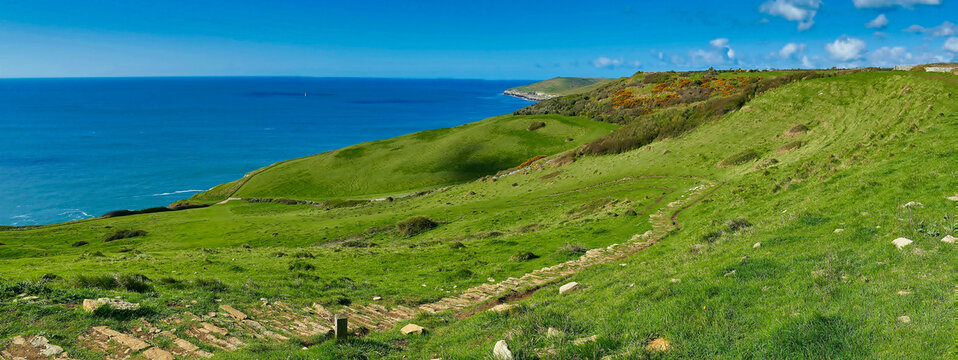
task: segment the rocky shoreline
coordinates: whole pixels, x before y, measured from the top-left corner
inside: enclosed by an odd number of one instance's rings
[[[551,94],[535,91],[537,92],[532,92],[518,91],[510,89],[504,91],[503,94],[527,100],[534,101],[539,101],[546,100],[557,97],[559,96]]]

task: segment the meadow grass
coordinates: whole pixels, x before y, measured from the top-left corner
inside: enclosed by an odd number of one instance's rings
[[[0,334],[44,334],[79,358],[99,357],[77,345],[76,336],[95,324],[123,330],[135,326],[134,318],[158,319],[184,311],[211,312],[219,303],[252,304],[260,298],[279,299],[301,307],[316,301],[331,308],[381,297],[384,305],[425,303],[495,279],[499,280],[577,257],[584,250],[620,243],[651,228],[649,214],[686,197],[705,181],[715,182],[717,190],[676,217],[680,226],[649,248],[623,260],[589,268],[567,279],[581,283],[580,290],[560,296],[555,283],[517,301],[517,311],[506,313],[481,312],[462,319],[450,313],[421,315],[412,321],[429,329],[424,336],[403,336],[396,329],[346,341],[310,339],[278,343],[258,343],[218,358],[333,359],[401,358],[490,359],[494,342],[506,338],[517,359],[766,358],[790,359],[955,358],[955,245],[939,240],[958,231],[958,202],[945,199],[958,193],[958,149],[952,145],[958,133],[958,76],[897,72],[865,72],[792,83],[757,96],[740,109],[676,137],[652,142],[648,147],[613,155],[585,156],[558,168],[539,165],[499,179],[465,182],[428,195],[329,209],[309,205],[233,202],[204,208],[105,219],[37,228],[0,230],[0,320]],[[137,314],[88,314],[69,307],[87,298],[118,295],[143,305]],[[421,215],[436,226],[416,226],[417,233],[401,233],[396,224]],[[147,234],[103,243],[102,236],[117,229],[141,229]],[[659,337],[672,343],[668,352],[647,351],[644,346]],[[395,144],[388,141],[366,144],[368,155]],[[517,131],[528,132],[529,119],[511,116]],[[915,242],[901,250],[890,242],[900,236]],[[138,280],[143,286],[114,285],[121,276]],[[799,135],[785,134],[800,123],[808,129]],[[803,144],[784,153],[777,150],[798,140]],[[597,340],[576,345],[572,340],[595,335]],[[446,137],[438,134],[420,136],[426,143]],[[12,302],[22,295],[38,296],[39,300]],[[551,326],[560,336],[545,336]],[[527,159],[519,156],[506,169]]]

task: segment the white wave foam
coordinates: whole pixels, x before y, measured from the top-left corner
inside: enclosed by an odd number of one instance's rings
[[[197,190],[191,189],[189,190],[181,190],[170,192],[154,194],[150,195],[153,196],[166,196],[184,193],[187,193],[202,192],[207,190]]]

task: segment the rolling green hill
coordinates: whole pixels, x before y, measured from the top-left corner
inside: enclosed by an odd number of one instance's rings
[[[503,93],[510,95],[525,98],[532,100],[542,100],[554,97],[583,93],[592,91],[613,80],[605,78],[575,77],[557,77],[550,79],[541,81],[530,84],[508,89]]]
[[[330,199],[404,195],[409,192],[471,180],[513,167],[534,156],[552,154],[572,148],[605,135],[616,127],[581,118],[552,115],[528,117],[505,115],[453,128],[431,130],[395,138],[356,145],[334,151],[282,162],[252,172],[242,179],[218,186],[206,192],[195,195],[189,202],[220,201],[228,197],[269,198],[285,198],[322,201]],[[530,125],[541,123],[542,127],[530,131]]]
[[[644,74],[629,83],[633,93],[608,106],[553,98],[527,110],[542,114],[500,117],[467,126],[370,143],[275,165],[232,185],[239,197],[279,197],[300,199],[357,198],[437,187],[417,196],[331,207],[236,200],[204,208],[0,231],[0,348],[12,343],[11,337],[41,334],[76,358],[93,359],[128,350],[116,335],[98,348],[96,325],[142,339],[137,355],[149,348],[178,351],[178,338],[225,359],[491,359],[494,344],[504,339],[516,359],[806,359],[955,359],[956,244],[946,241],[958,231],[958,148],[952,145],[958,134],[958,75],[911,72],[863,71],[807,74],[761,86],[757,82],[703,95],[690,103],[643,100],[656,87],[673,89],[655,94],[659,98],[691,89],[677,85],[681,75],[643,83]],[[584,151],[613,128],[555,114],[587,108],[603,120],[607,114],[624,114],[628,146],[601,152]],[[509,154],[495,165],[459,178],[441,170],[461,152],[443,150],[469,141],[473,154],[493,154],[497,145]],[[337,342],[309,322],[330,323],[314,303],[332,312],[348,314],[362,336]],[[137,311],[80,311],[82,300],[118,296],[141,305]],[[497,177],[465,182],[486,172],[512,167],[539,153],[551,156]],[[784,77],[785,73],[721,73],[715,78]],[[398,330],[409,322],[425,327],[424,334],[404,335]],[[430,183],[403,169],[407,165],[437,177]],[[341,179],[322,186],[321,168]],[[577,290],[560,294],[560,285],[577,281]],[[234,192],[222,190],[205,195],[212,201]],[[531,121],[546,121],[544,128],[528,130]],[[168,333],[139,335],[151,326]],[[892,243],[900,237],[913,241],[900,248]],[[500,302],[514,307],[488,311]],[[592,90],[614,94],[621,88]],[[263,174],[272,181],[253,183]]]

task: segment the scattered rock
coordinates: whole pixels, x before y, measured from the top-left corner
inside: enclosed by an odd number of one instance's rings
[[[374,301],[378,301],[382,300],[382,297],[380,296],[375,296],[371,299]]]
[[[784,135],[789,136],[794,136],[806,133],[809,129],[808,127],[802,124],[798,124],[788,129],[784,132]]]
[[[913,201],[911,201],[907,203],[902,205],[901,207],[904,208],[916,207],[917,208],[922,208],[924,207],[922,203]]]
[[[910,294],[910,292],[905,290],[902,290],[896,293],[901,296]]]
[[[910,323],[911,321],[910,317],[906,315],[904,315],[897,318],[898,321],[904,323]]]
[[[512,311],[515,307],[514,305],[508,304],[500,304],[495,306],[488,310],[490,311],[498,313],[508,313]]]
[[[12,339],[11,343],[4,349],[0,353],[0,357],[7,359],[46,359],[50,358],[55,359],[68,359],[69,357],[61,347],[49,343],[48,339],[42,336],[37,335],[29,337],[18,336]]]
[[[664,149],[661,153],[661,155],[665,155],[669,153],[670,151],[668,149]]]
[[[954,236],[950,235],[947,235],[941,239],[942,242],[949,243],[955,243],[956,238]]]
[[[579,288],[579,284],[576,282],[569,282],[569,283],[562,285],[559,289],[559,293],[562,294],[568,293],[576,290]]]
[[[892,241],[893,244],[899,249],[903,248],[907,246],[913,242],[912,240],[905,238],[901,237]]]
[[[91,312],[102,306],[107,306],[117,310],[137,310],[141,306],[137,303],[132,303],[121,299],[111,298],[100,298],[96,299],[84,299],[82,306],[84,311]]]
[[[152,347],[143,352],[144,357],[150,360],[174,360],[174,356],[171,353],[156,347]]]
[[[511,352],[508,347],[508,345],[505,340],[499,340],[495,345],[493,351],[493,355],[495,359],[500,360],[513,360],[513,356]]]
[[[761,242],[755,242],[757,243],[753,244],[753,248],[760,248],[761,246]]]
[[[670,349],[670,342],[662,338],[656,338],[649,343],[645,348],[646,350],[653,351],[666,351]]]
[[[751,107],[746,105],[747,106],[743,106],[740,110],[744,112],[751,111],[752,109]]]
[[[958,194],[956,194],[956,195],[945,198],[952,201],[958,201]]]
[[[495,282],[495,279],[491,277],[490,277],[486,279],[488,280],[487,281],[491,283]]]
[[[681,281],[681,279],[676,278],[672,278],[670,281],[673,283],[680,283]]]
[[[422,334],[426,331],[425,330],[424,328],[418,325],[414,324],[407,324],[400,330],[403,335],[416,334]]]
[[[552,327],[550,327],[547,329],[546,336],[549,337],[559,337],[563,334],[560,331]]]
[[[581,345],[586,343],[595,342],[598,338],[599,337],[596,335],[576,339],[571,342],[575,345]]]
[[[844,231],[844,229],[840,228],[836,228],[833,232],[835,233],[839,233]]]
[[[237,320],[242,321],[247,319],[248,317],[246,314],[234,308],[229,305],[221,305],[220,308],[228,313]]]
[[[724,274],[725,277],[727,277],[735,274],[736,273],[736,269],[735,271],[734,269]]]

